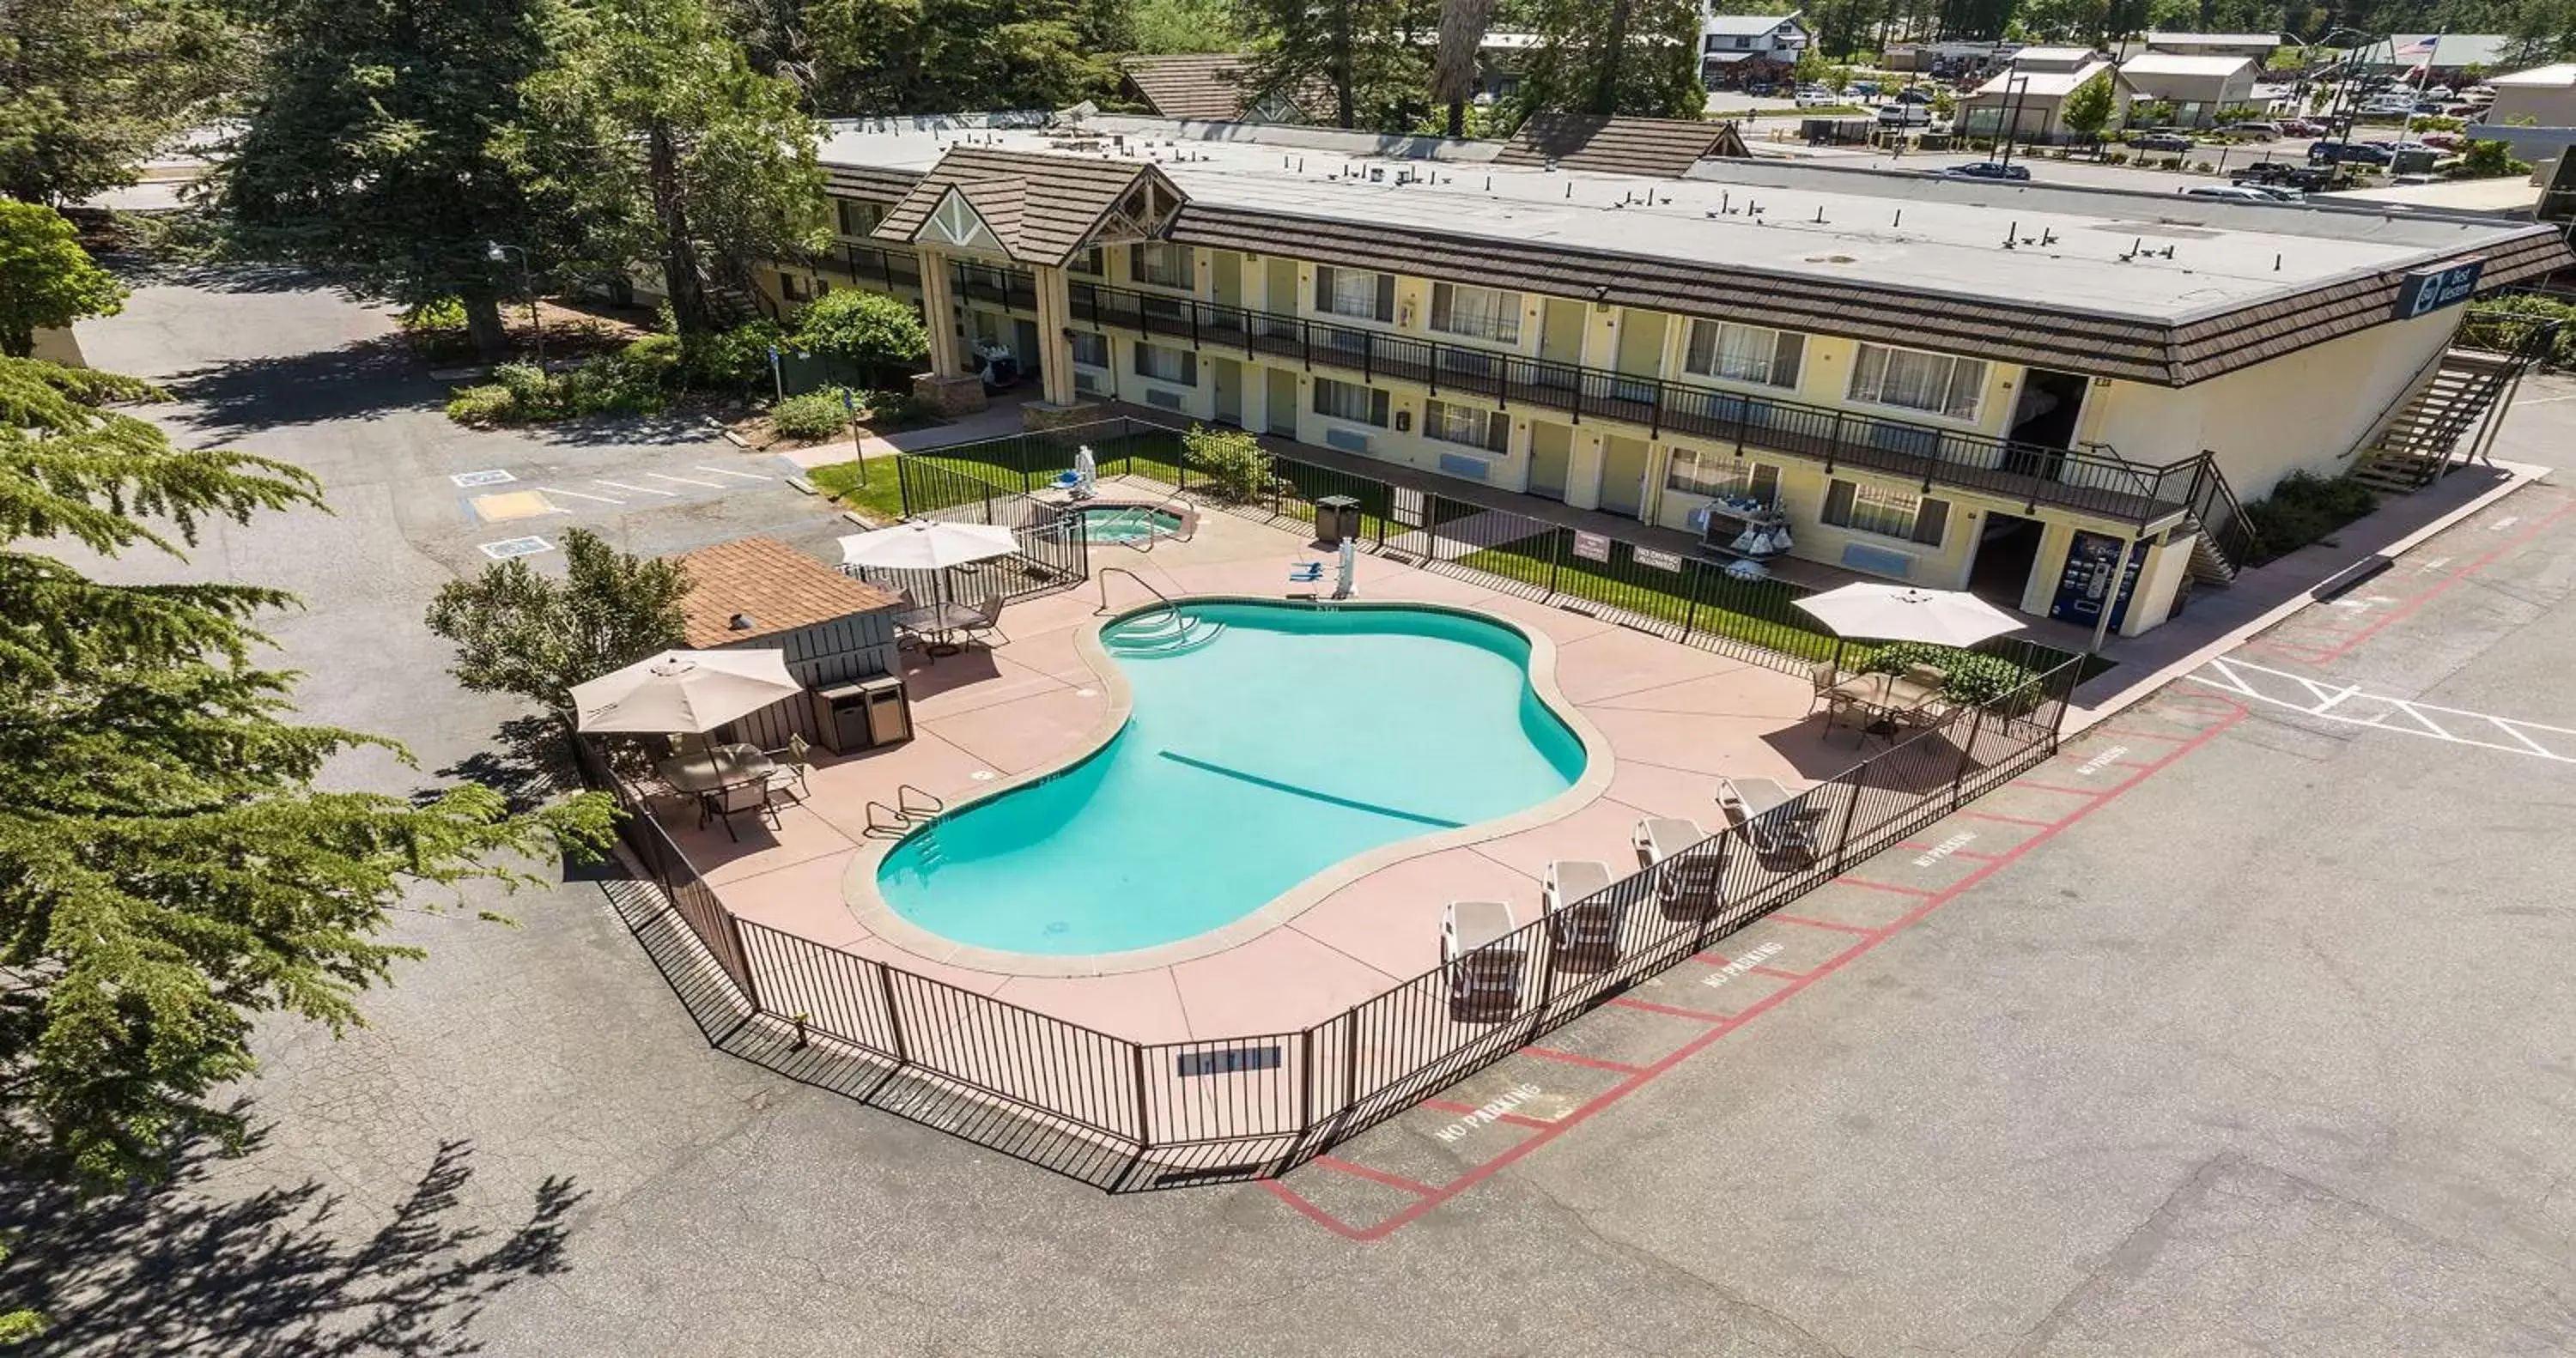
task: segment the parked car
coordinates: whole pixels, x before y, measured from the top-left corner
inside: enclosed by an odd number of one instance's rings
[[[1899,103],[1929,105],[1934,102],[1934,95],[1928,88],[1919,85],[1907,87],[1895,96]]]
[[[2324,134],[2328,129],[2323,123],[2302,119],[2282,119],[2275,124],[2282,135],[2292,137],[2314,137]]]
[[[1879,85],[1872,81],[1854,81],[1848,88],[1848,94],[1864,97],[1875,97],[1880,91]]]
[[[2394,160],[2394,153],[2385,147],[2347,142],[2319,141],[2312,144],[2308,153],[2311,164],[2324,165],[2339,163],[2355,163],[2385,166]]]
[[[2325,191],[2336,186],[2337,172],[2330,166],[2323,167],[2283,162],[2265,162],[2241,168],[2234,177],[2237,184],[2294,191]]]
[[[2437,85],[2422,92],[2427,99],[2438,100],[2447,100],[2453,97],[2455,92],[2452,88],[2446,85]]]
[[[1747,84],[1744,88],[1744,93],[1753,97],[1771,97],[1776,91],[1778,87],[1774,84],[1766,81]]]
[[[2421,135],[2421,142],[2425,146],[2443,150],[2458,150],[2465,144],[2465,139],[2460,133],[2432,132]]]
[[[2202,184],[2185,187],[2179,191],[2180,195],[2193,198],[2269,204],[2281,201],[2268,192],[2258,187],[2233,184]]]
[[[2139,151],[2153,153],[2179,153],[2188,152],[2194,144],[2190,137],[2175,133],[2156,132],[2131,138],[2129,144]]]
[[[2244,187],[2265,195],[2275,202],[2296,203],[2306,201],[2306,192],[2299,188],[2281,184],[2240,183],[2237,187]]]
[[[1844,98],[1827,89],[1800,89],[1795,96],[1795,103],[1798,108],[1825,107],[1837,105],[1846,102]]]
[[[1991,181],[2029,181],[2032,175],[2026,166],[1990,161],[1951,166],[1936,172],[1938,177]]]
[[[1889,128],[1928,127],[1932,120],[1930,109],[1926,105],[1897,102],[1883,105],[1877,110],[1877,120],[1880,126]]]
[[[2224,136],[2260,141],[2277,140],[2283,133],[2282,125],[2269,121],[2249,120],[2226,125],[2220,129]]]

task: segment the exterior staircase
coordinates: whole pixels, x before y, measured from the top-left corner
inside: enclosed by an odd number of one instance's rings
[[[2418,388],[2382,428],[2351,471],[2351,478],[2385,494],[2409,494],[2439,479],[2453,464],[2461,440],[2470,434],[2509,391],[2525,364],[2521,355],[2455,348],[2446,351],[2428,382]]]
[[[2191,575],[2202,584],[2226,585],[2258,554],[2259,546],[2255,529],[2218,465],[2216,453],[2206,450],[2191,468],[2191,478],[2182,492],[2186,511],[2184,525],[2194,533],[2189,566]]]

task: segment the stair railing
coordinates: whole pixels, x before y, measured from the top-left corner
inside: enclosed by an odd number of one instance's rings
[[[2413,373],[2397,394],[2365,427],[2361,439],[2339,456],[2338,460],[2347,459],[2376,448],[2387,431],[2406,406],[2418,397],[2431,382],[2450,353],[2450,346],[2447,342]]]

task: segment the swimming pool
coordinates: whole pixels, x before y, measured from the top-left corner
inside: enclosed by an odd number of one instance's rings
[[[1086,540],[1097,543],[1131,543],[1178,532],[1182,522],[1178,515],[1169,511],[1138,505],[1095,505],[1076,510]]]
[[[1129,681],[1134,702],[1126,725],[1101,749],[1067,770],[949,813],[894,846],[878,867],[877,888],[901,919],[957,942],[1009,952],[1061,955],[1121,952],[1183,940],[1240,919],[1333,864],[1382,845],[1477,824],[1531,808],[1572,788],[1587,763],[1581,741],[1539,698],[1529,683],[1530,641],[1509,627],[1462,613],[1404,606],[1322,610],[1286,604],[1205,602],[1128,617],[1105,628],[1101,640]]]

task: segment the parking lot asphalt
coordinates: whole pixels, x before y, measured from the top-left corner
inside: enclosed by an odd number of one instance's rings
[[[499,901],[517,929],[460,910],[405,916],[398,935],[431,949],[343,1040],[303,1027],[264,1030],[259,1149],[139,1208],[130,1232],[37,1221],[0,1277],[13,1300],[44,1278],[62,1353],[908,1354],[2011,1354],[2542,1354],[2576,1346],[2576,1146],[2565,956],[2576,921],[2557,863],[2576,775],[2565,762],[2298,711],[2229,690],[2215,671],[2176,682],[2004,790],[1765,924],[1281,1182],[1112,1198],[709,1051],[593,879]],[[383,354],[386,317],[285,278],[229,292],[157,287],[82,335],[96,361],[172,381],[176,430],[299,461],[327,479],[336,516],[281,516],[211,534],[190,571],[296,588],[308,607],[275,626],[309,714],[407,738],[425,771],[353,759],[333,779],[401,789],[491,752],[509,706],[456,691],[418,613],[436,584],[482,559],[450,476],[488,467],[623,481],[757,461],[686,435],[562,443],[454,429],[435,411],[436,386]],[[2346,606],[2309,608],[2239,656],[2377,696],[2576,728],[2575,496],[2544,482],[2425,543]],[[655,552],[759,530],[814,544],[833,521],[788,489],[744,484],[584,511],[617,540]],[[2500,455],[2563,456],[2568,392],[2535,382]]]

